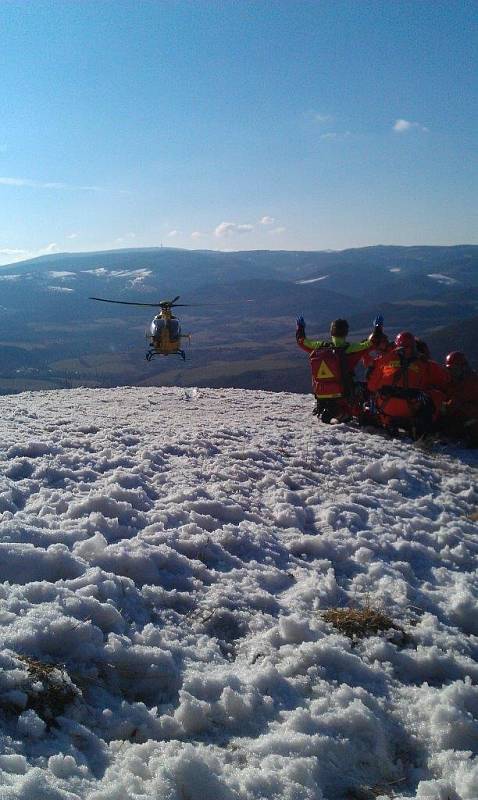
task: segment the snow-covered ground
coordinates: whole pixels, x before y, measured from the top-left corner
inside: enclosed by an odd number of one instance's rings
[[[310,396],[234,390],[128,388],[31,393],[1,398],[0,445],[0,624],[2,647],[0,657],[0,799],[38,800],[369,800],[378,796],[435,800],[476,800],[478,796],[478,717],[477,512],[476,454],[456,448],[427,452],[379,435],[315,422]],[[391,631],[353,642],[322,618],[327,608],[366,605],[381,609],[409,634],[405,643]],[[52,688],[41,682],[41,663],[59,666],[51,674]]]

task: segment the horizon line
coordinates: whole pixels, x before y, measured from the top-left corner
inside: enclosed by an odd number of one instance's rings
[[[250,253],[316,253],[327,254],[342,253],[353,250],[363,250],[379,248],[408,249],[426,248],[431,249],[446,248],[450,249],[464,247],[478,247],[475,243],[458,242],[454,244],[439,245],[417,244],[406,245],[392,244],[374,244],[334,249],[333,248],[309,249],[293,248],[270,249],[266,248],[255,248],[236,250],[228,250],[208,248],[197,248],[175,247],[160,245],[118,248],[110,248],[97,250],[65,251],[53,252],[0,265],[0,269],[17,267],[28,263],[63,257],[79,257],[91,255],[145,251],[177,251],[195,253],[211,253],[227,255]]]

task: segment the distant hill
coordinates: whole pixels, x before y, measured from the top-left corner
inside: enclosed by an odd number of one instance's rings
[[[359,338],[368,334],[373,319],[380,310],[385,316],[385,329],[391,333],[407,328],[429,340],[436,335],[444,352],[454,346],[455,324],[463,319],[471,330],[478,315],[478,245],[460,245],[453,247],[367,247],[336,252],[274,251],[224,252],[167,248],[142,248],[89,253],[53,254],[0,268],[0,341],[4,349],[0,360],[0,391],[48,386],[145,384],[166,385],[194,383],[212,386],[264,387],[299,391],[308,390],[308,367],[294,340],[295,316],[304,314],[310,336],[326,335],[331,319],[340,316],[349,318],[352,337]],[[178,295],[188,307],[180,310],[184,330],[192,333],[192,346],[185,365],[171,358],[144,363],[144,332],[155,310],[92,302],[90,296],[149,303]]]
[[[427,340],[434,357],[442,361],[447,353],[455,350],[464,352],[474,368],[478,370],[478,316],[457,322],[439,329],[429,334]]]

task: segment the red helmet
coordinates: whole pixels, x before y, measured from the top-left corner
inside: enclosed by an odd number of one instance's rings
[[[445,366],[450,369],[456,369],[465,370],[469,368],[469,365],[464,353],[458,351],[454,351],[449,353],[446,357]]]
[[[409,332],[400,332],[396,337],[394,341],[395,347],[402,350],[407,357],[413,356],[416,352],[416,344],[415,337]]]

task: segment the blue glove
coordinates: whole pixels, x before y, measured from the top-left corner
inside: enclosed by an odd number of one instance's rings
[[[418,392],[417,395],[417,400],[424,405],[428,405],[431,402],[430,397],[426,392]]]
[[[374,345],[378,345],[384,336],[383,331],[383,325],[384,319],[382,314],[378,314],[374,320],[373,325],[373,331],[369,339]]]
[[[296,339],[301,339],[305,338],[305,321],[302,315],[296,319]]]

